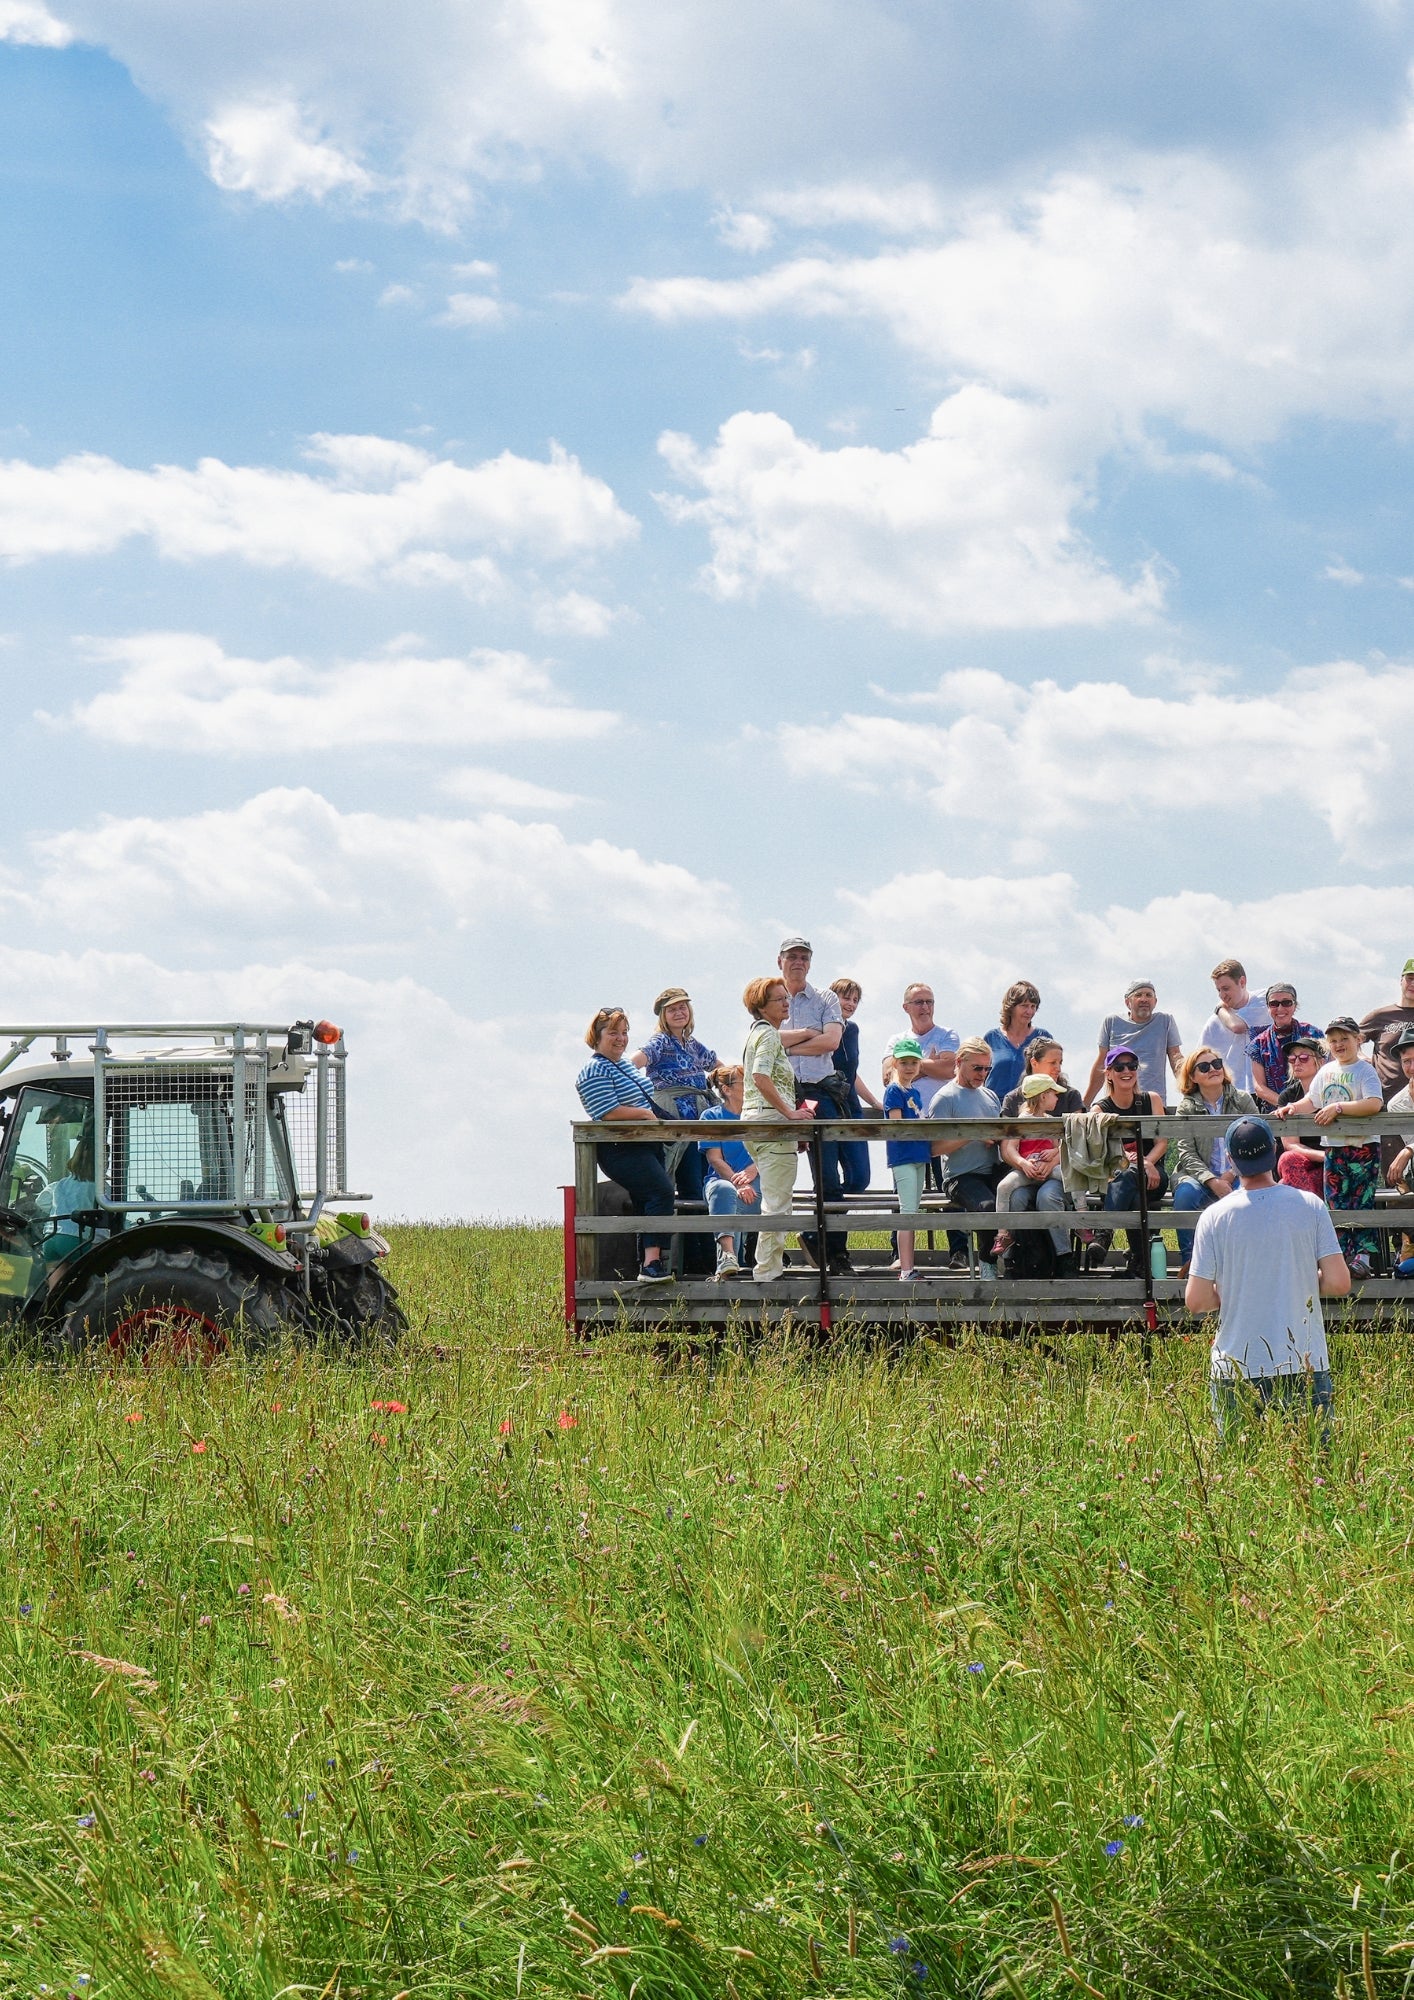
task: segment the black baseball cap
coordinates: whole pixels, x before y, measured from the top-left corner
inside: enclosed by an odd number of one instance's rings
[[[1317,1056],[1324,1056],[1325,1052],[1322,1042],[1317,1037],[1301,1035],[1292,1038],[1286,1045],[1288,1057],[1293,1050],[1301,1049]],[[1414,1042],[1414,1028],[1410,1029],[1410,1040]]]
[[[1248,1115],[1233,1121],[1227,1129],[1225,1139],[1228,1151],[1239,1172],[1244,1178],[1256,1177],[1273,1170],[1277,1156],[1277,1141],[1272,1128],[1264,1119]]]
[[[1343,1032],[1363,1040],[1359,1023],[1351,1016],[1347,1015],[1334,1018],[1328,1022],[1325,1032],[1328,1037],[1333,1032]]]
[[[1389,1052],[1398,1053],[1414,1045],[1414,1023],[1407,1023],[1402,1026],[1389,1043]]]

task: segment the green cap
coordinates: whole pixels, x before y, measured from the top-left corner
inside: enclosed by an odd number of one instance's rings
[[[1405,963],[1402,969],[1403,974],[1409,974],[1414,973],[1414,958],[1409,958]]]
[[[895,1058],[923,1060],[923,1050],[917,1038],[909,1035],[902,1035],[895,1038],[889,1045],[889,1054]]]

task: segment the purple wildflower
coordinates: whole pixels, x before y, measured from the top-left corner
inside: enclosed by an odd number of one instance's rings
[[[705,1833],[693,1837],[693,1845],[699,1848],[705,1846],[707,1842],[707,1836]]]
[[[968,1665],[967,1671],[972,1674],[979,1674],[985,1672],[985,1664],[980,1662],[975,1662]]]
[[[1128,1814],[1123,1817],[1123,1825],[1129,1830],[1140,1828],[1144,1825],[1143,1816],[1136,1814]]]
[[[906,1936],[901,1935],[890,1939],[888,1947],[889,1951],[896,1955],[906,1955],[910,1949],[909,1940]]]
[[[616,1900],[619,1907],[625,1906],[629,1901],[630,1893],[627,1889],[623,1889],[619,1893]]]
[[[1105,1846],[1105,1853],[1111,1857],[1117,1856],[1123,1849],[1125,1843],[1119,1839],[1114,1839],[1107,1842]]]
[[[76,1823],[81,1828],[92,1828],[97,1822],[95,1813],[91,1812],[78,1816]]]

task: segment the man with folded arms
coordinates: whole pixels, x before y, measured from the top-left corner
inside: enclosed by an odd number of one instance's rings
[[[1190,1312],[1219,1314],[1211,1358],[1212,1403],[1220,1437],[1251,1413],[1261,1416],[1271,1407],[1315,1412],[1323,1441],[1328,1441],[1333,1395],[1320,1298],[1347,1296],[1352,1281],[1325,1204],[1312,1194],[1274,1180],[1278,1141],[1267,1120],[1249,1115],[1232,1121],[1224,1137],[1241,1186],[1200,1214],[1184,1300]]]
[[[782,941],[777,961],[790,1003],[787,1023],[779,1034],[796,1080],[798,1104],[814,1102],[814,1117],[829,1120],[848,1114],[837,1091],[841,1078],[834,1064],[834,1053],[842,1041],[844,1018],[838,997],[833,991],[816,989],[809,981],[814,949],[805,937],[793,934]],[[822,1249],[814,1234],[800,1233],[801,1244],[813,1258],[826,1258],[830,1272],[849,1275],[852,1270],[847,1257],[848,1239],[845,1232],[830,1232]],[[820,1149],[822,1196],[827,1201],[839,1201],[842,1191],[838,1142],[825,1140]]]

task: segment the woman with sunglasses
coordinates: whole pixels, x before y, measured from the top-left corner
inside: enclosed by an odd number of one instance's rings
[[[1103,1056],[1105,1091],[1092,1102],[1091,1110],[1123,1116],[1144,1115],[1162,1116],[1166,1107],[1158,1091],[1139,1089],[1139,1056],[1133,1048],[1123,1044],[1109,1049]],[[1104,1194],[1102,1209],[1134,1211],[1138,1206],[1139,1146],[1135,1138],[1123,1139],[1127,1165],[1112,1176]],[[1168,1143],[1162,1136],[1145,1149],[1142,1162],[1149,1202],[1159,1202],[1168,1187],[1164,1163]],[[1136,1230],[1129,1252],[1125,1274],[1132,1277],[1143,1275]],[[1102,1263],[1111,1241],[1108,1233],[1099,1233],[1094,1246]]]
[[[1222,1134],[1238,1115],[1258,1113],[1259,1107],[1250,1092],[1236,1088],[1224,1060],[1215,1049],[1204,1044],[1185,1057],[1180,1074],[1179,1116],[1207,1116],[1218,1122],[1211,1137],[1184,1136],[1178,1143],[1173,1196],[1174,1211],[1194,1213],[1229,1195],[1238,1180]],[[1193,1244],[1193,1230],[1179,1229],[1177,1235],[1181,1262],[1179,1276],[1187,1277]]]

